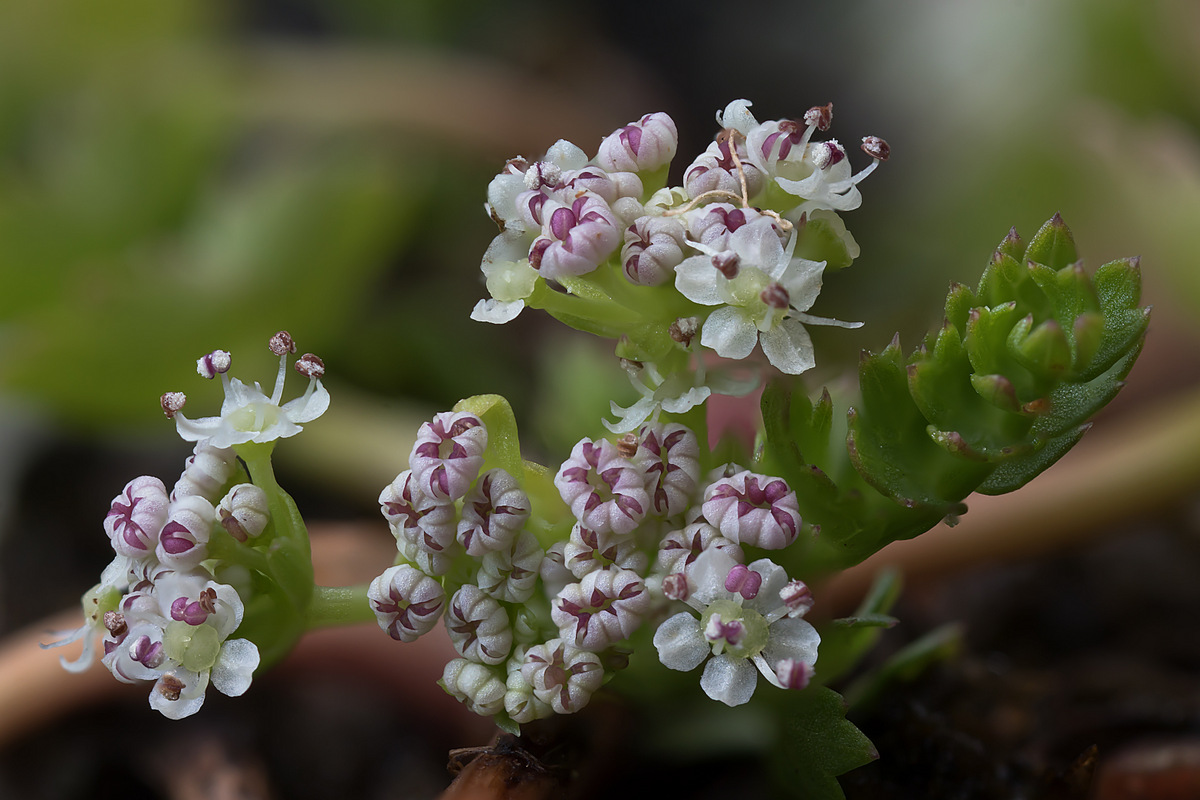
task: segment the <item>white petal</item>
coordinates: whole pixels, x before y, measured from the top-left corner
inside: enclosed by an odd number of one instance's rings
[[[259,651],[254,643],[244,639],[227,640],[222,647],[216,663],[213,667],[211,677],[213,685],[224,694],[233,697],[242,695],[250,687],[253,671],[258,667],[260,660]]]
[[[822,288],[822,279],[825,262],[818,262],[800,258],[792,258],[779,281],[788,292],[790,306],[799,311],[805,311],[813,305]]]
[[[681,612],[664,621],[658,628],[654,635],[653,642],[658,652],[660,660],[668,668],[680,671],[689,671],[697,667],[712,650],[702,635],[699,621],[689,613]]]
[[[550,147],[546,154],[545,160],[553,163],[565,171],[581,169],[586,165],[588,160],[585,152],[577,146],[566,140],[560,139]]]
[[[761,654],[773,668],[780,660],[789,659],[815,665],[818,654],[820,637],[814,626],[802,619],[785,617],[772,624],[769,628],[769,640]]]
[[[798,320],[789,317],[782,320],[769,331],[762,333],[760,338],[763,350],[771,364],[787,374],[798,375],[815,366],[815,355],[811,340],[806,330]]]
[[[657,404],[652,396],[644,397],[627,408],[622,408],[614,402],[610,403],[610,412],[619,419],[616,423],[611,423],[607,420],[601,420],[606,428],[614,433],[626,433],[637,429],[653,412]]]
[[[179,670],[173,674],[186,685],[177,700],[169,700],[159,691],[159,683],[156,682],[149,695],[149,705],[169,719],[176,720],[195,714],[203,704],[208,681],[208,673],[195,673]]]
[[[302,424],[313,421],[319,417],[328,409],[330,401],[330,395],[318,379],[305,394],[286,403],[282,407],[284,414],[289,421],[298,424]]]
[[[725,581],[730,571],[738,562],[727,550],[708,547],[696,558],[687,572],[692,599],[706,607],[718,599],[728,599],[731,595],[725,588]]]
[[[524,299],[508,302],[502,302],[491,299],[485,299],[478,302],[470,314],[472,320],[497,324],[503,324],[517,317],[525,305]]]
[[[702,329],[701,344],[714,350],[723,357],[734,359],[744,359],[751,353],[758,339],[758,330],[754,323],[742,309],[726,306],[715,310],[706,320]]]
[[[682,414],[703,403],[711,395],[711,389],[706,386],[698,386],[691,389],[676,397],[663,399],[662,404],[663,410],[669,413]]]
[[[750,660],[743,658],[735,658],[725,654],[709,659],[701,678],[701,687],[709,697],[731,706],[742,705],[750,700],[756,687],[758,673]]]
[[[762,577],[762,582],[755,598],[745,601],[744,605],[757,611],[765,616],[783,605],[779,592],[789,583],[789,578],[785,570],[768,558],[759,559],[748,565],[749,570],[759,573]]]
[[[726,280],[712,264],[711,256],[702,255],[689,257],[675,267],[676,276],[675,283],[677,290],[691,301],[704,305],[718,305],[724,301],[718,290],[717,282]]]
[[[755,117],[748,111],[752,103],[744,99],[738,99],[729,103],[723,111],[717,114],[717,122],[724,128],[734,128],[744,135],[759,124]]]

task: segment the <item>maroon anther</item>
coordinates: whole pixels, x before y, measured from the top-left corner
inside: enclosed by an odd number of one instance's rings
[[[119,637],[128,630],[126,621],[120,613],[110,610],[103,613],[103,622],[104,626],[112,636]]]
[[[778,283],[772,283],[760,293],[760,299],[769,307],[781,310],[789,308],[790,300],[790,296],[786,289]]]
[[[320,379],[325,373],[325,366],[322,360],[317,356],[311,353],[306,353],[297,360],[294,366],[295,370],[302,375],[311,379]]]
[[[176,413],[183,409],[186,403],[186,397],[184,393],[180,392],[167,392],[162,395],[160,399],[160,405],[165,415],[169,419],[173,419]]]
[[[186,685],[172,674],[164,674],[159,682],[159,691],[168,701],[178,701],[185,686]]]
[[[815,106],[806,111],[803,118],[806,125],[815,125],[819,131],[827,131],[831,126],[832,120],[833,106],[831,102],[823,106]]]
[[[886,141],[879,137],[875,136],[867,136],[862,139],[861,149],[872,157],[881,161],[887,161],[890,154],[890,148]]]
[[[669,334],[672,340],[686,347],[690,346],[692,340],[699,330],[698,318],[692,317],[685,318],[679,318],[672,322],[669,328]]]
[[[711,264],[727,279],[732,280],[738,275],[740,267],[740,261],[737,255],[731,251],[726,251],[715,255],[711,257]]]
[[[268,347],[274,355],[279,356],[295,353],[297,349],[296,345],[290,334],[286,331],[279,331],[270,338]]]

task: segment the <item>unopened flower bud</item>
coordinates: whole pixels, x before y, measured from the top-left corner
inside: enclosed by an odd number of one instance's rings
[[[216,517],[213,505],[205,498],[198,496],[187,496],[172,502],[169,509],[168,518],[159,535],[156,556],[161,563],[176,570],[191,570],[207,557],[207,546]]]
[[[260,535],[270,520],[268,499],[264,490],[252,484],[240,484],[233,487],[219,503],[216,509],[219,523],[235,538],[242,542]]]
[[[445,591],[439,582],[406,563],[390,568],[372,581],[368,590],[368,600],[381,628],[397,641],[412,642],[435,626],[443,611],[445,603]]]
[[[505,662],[512,648],[512,633],[508,615],[498,602],[477,586],[465,583],[455,594],[448,605],[445,618],[446,627],[455,648],[465,658],[492,665]]]
[[[160,532],[167,519],[168,503],[165,487],[158,478],[143,476],[129,482],[118,496],[113,499],[110,509],[104,520],[104,527],[117,554],[135,559],[143,559],[152,555]]]
[[[440,682],[444,690],[466,705],[473,712],[482,716],[491,716],[503,710],[507,688],[505,683],[491,667],[462,658],[455,658],[447,664]]]

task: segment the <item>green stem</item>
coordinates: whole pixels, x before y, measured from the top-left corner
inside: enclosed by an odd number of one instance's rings
[[[368,583],[349,586],[337,586],[333,587],[315,586],[306,621],[306,626],[309,630],[317,628],[376,621],[367,598]]]

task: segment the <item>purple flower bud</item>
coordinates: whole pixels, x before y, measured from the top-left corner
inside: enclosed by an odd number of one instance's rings
[[[113,499],[110,509],[104,520],[104,527],[117,554],[134,559],[145,559],[152,555],[160,532],[167,519],[168,501],[165,486],[158,478],[143,476],[130,481],[119,495]]]
[[[674,268],[685,259],[686,231],[682,222],[674,217],[641,216],[625,230],[621,259],[625,275],[630,282],[639,285],[656,286],[674,279]]]
[[[587,167],[563,174],[563,183],[559,188],[559,196],[567,195],[572,196],[585,191],[599,196],[611,208],[622,198],[637,198],[641,196],[643,187],[639,178],[631,171],[616,171],[608,172],[597,167]]]
[[[591,696],[603,683],[604,671],[598,657],[593,653],[572,646],[567,642],[557,638],[527,649],[521,669],[522,676],[533,689],[535,695],[538,699],[551,705],[556,713],[563,714],[575,713],[586,706]]]
[[[184,571],[192,569],[207,557],[207,546],[216,517],[214,508],[208,500],[199,496],[187,496],[170,503],[168,518],[159,535],[156,553],[159,562],[173,569]]]
[[[380,626],[390,637],[403,642],[412,642],[435,626],[445,607],[445,592],[440,583],[409,565],[403,564],[390,568],[372,581],[368,590],[368,600]]]
[[[799,532],[801,520],[795,494],[782,479],[769,477],[745,471],[728,478],[720,479],[707,488],[702,508],[705,518],[719,529],[722,535],[736,542],[769,549],[779,549],[793,543]]]
[[[206,379],[214,379],[216,375],[226,373],[231,365],[231,356],[229,352],[221,350],[216,350],[197,360],[197,373]]]
[[[462,656],[473,661],[494,665],[505,662],[512,648],[512,634],[510,621],[506,612],[497,601],[475,585],[465,584],[455,594],[449,604],[445,618],[446,627],[453,645]]]
[[[641,578],[634,572],[617,568],[589,572],[580,582],[564,587],[552,604],[551,616],[563,639],[580,648],[596,652],[632,635],[639,625],[650,604],[650,597]]]
[[[457,539],[469,555],[480,557],[493,550],[505,547],[513,540],[529,518],[530,510],[529,498],[514,477],[504,470],[497,468],[485,473],[463,500],[462,518],[457,527]]]
[[[645,474],[653,512],[665,517],[681,515],[691,503],[697,488],[700,470],[698,440],[690,429],[680,424],[659,423],[645,426],[640,430],[639,455]]]
[[[477,580],[478,586],[490,595],[503,602],[525,603],[533,594],[543,561],[544,554],[536,537],[530,531],[523,531],[508,545],[483,556]]]
[[[674,121],[665,113],[657,112],[644,116],[639,120],[614,131],[601,142],[596,158],[596,163],[606,170],[624,172],[646,172],[655,170],[669,163],[675,155],[678,144],[678,133]]]
[[[542,210],[543,221],[542,234],[532,245],[530,251],[530,264],[548,279],[582,275],[592,271],[612,254],[621,243],[621,226],[608,204],[599,196],[589,191],[563,200],[551,198]]]
[[[198,495],[214,503],[221,494],[222,490],[232,477],[237,467],[236,455],[231,448],[215,448],[201,440],[195,447],[192,455],[186,461],[183,473],[173,488],[170,499],[173,501],[186,496]]]
[[[726,551],[738,563],[744,559],[742,549],[737,543],[723,537],[717,529],[705,522],[701,521],[689,525],[684,529],[675,531],[664,537],[660,545],[656,563],[656,571],[668,573],[684,573],[702,552],[709,548]]]
[[[401,553],[429,575],[442,575],[450,567],[452,549],[455,543],[455,508],[453,504],[430,497],[420,492],[411,471],[406,470],[382,491],[379,499],[382,513],[387,520]]]
[[[240,484],[235,486],[225,495],[216,508],[218,521],[238,541],[244,542],[261,534],[270,520],[268,499],[264,490],[252,484]]]
[[[493,668],[462,658],[456,658],[447,663],[440,683],[445,691],[463,703],[473,712],[481,716],[492,716],[503,710],[506,691],[506,684]]]
[[[468,413],[444,412],[436,415],[432,421],[421,425],[409,462],[416,485],[422,494],[441,501],[453,501],[463,497],[478,474],[487,444],[487,432],[480,418]]]
[[[684,175],[684,186],[690,197],[695,198],[712,191],[724,192],[741,197],[742,188],[738,173],[738,165],[734,160],[729,146],[730,137],[724,136],[715,141],[689,166]],[[735,148],[740,163],[741,173],[746,182],[748,196],[752,198],[759,194],[766,185],[764,173],[748,160],[744,142],[738,139]]]
[[[563,554],[566,567],[578,580],[591,572],[608,568],[614,566],[639,572],[644,571],[648,560],[645,554],[638,550],[635,543],[631,538],[618,535],[612,532],[599,532],[588,529],[578,523],[573,528],[568,542],[564,545]]]
[[[597,444],[586,438],[576,444],[568,460],[563,463],[554,480],[555,485],[576,518],[584,527],[597,531],[612,531],[623,535],[631,533],[644,518],[649,508],[649,497],[645,488],[645,476],[639,465],[620,455],[618,448],[609,440],[600,440]]]

